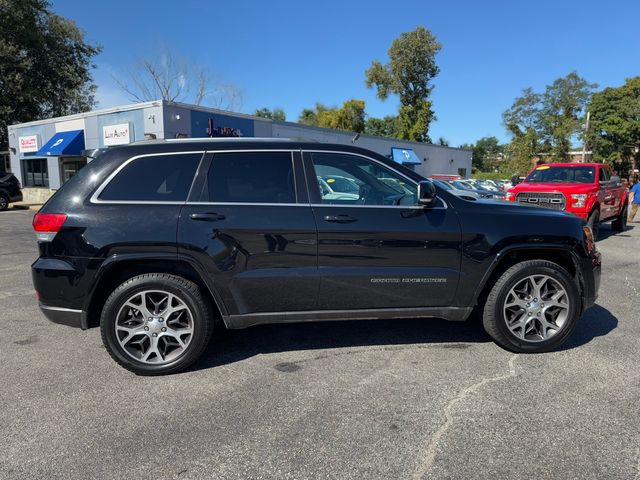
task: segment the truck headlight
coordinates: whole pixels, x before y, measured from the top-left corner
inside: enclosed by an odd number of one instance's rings
[[[586,194],[571,194],[572,204],[573,207],[584,207],[587,196]]]

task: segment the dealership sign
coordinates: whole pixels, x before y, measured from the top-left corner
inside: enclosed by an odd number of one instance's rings
[[[19,151],[22,153],[30,153],[37,152],[39,148],[38,135],[31,135],[29,136],[19,137]]]
[[[108,146],[126,144],[130,143],[131,139],[131,131],[129,122],[123,124],[111,125],[103,127],[103,145]]]

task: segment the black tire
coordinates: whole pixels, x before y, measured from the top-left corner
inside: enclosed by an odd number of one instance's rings
[[[600,221],[600,213],[598,209],[594,209],[589,216],[587,220],[587,225],[591,228],[593,236],[594,241],[597,240],[599,231]]]
[[[102,340],[107,350],[113,359],[123,367],[139,375],[160,375],[176,373],[189,367],[203,354],[211,338],[213,329],[214,319],[209,301],[202,294],[199,287],[195,284],[181,277],[162,273],[153,273],[136,276],[128,280],[116,288],[111,294],[103,306],[100,323]],[[116,330],[117,317],[124,305],[132,296],[145,291],[163,291],[173,295],[188,308],[191,314],[193,331],[187,345],[176,359],[167,363],[153,365],[137,360],[127,353],[118,340]],[[141,336],[148,335],[141,332]]]
[[[9,205],[9,197],[4,193],[0,193],[0,211],[4,211],[8,209]]]
[[[483,314],[483,325],[485,330],[497,344],[510,351],[520,353],[541,353],[551,351],[560,346],[571,335],[581,311],[581,300],[578,288],[575,281],[564,268],[557,264],[544,260],[531,260],[516,264],[503,273],[493,287],[485,303]],[[563,325],[556,333],[546,340],[532,342],[520,339],[508,327],[503,308],[508,294],[512,288],[531,275],[544,275],[549,277],[560,284],[566,292],[569,304],[567,317]]]
[[[628,213],[628,204],[625,204],[622,209],[620,215],[616,217],[613,221],[611,225],[613,230],[617,232],[621,232],[625,231],[627,227]]]

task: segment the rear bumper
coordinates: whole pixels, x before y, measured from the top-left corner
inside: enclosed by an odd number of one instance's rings
[[[48,306],[40,303],[39,306],[44,315],[52,322],[78,328],[82,328],[82,311],[78,310],[59,307]]]

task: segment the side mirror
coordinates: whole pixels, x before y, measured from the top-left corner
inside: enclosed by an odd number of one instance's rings
[[[610,181],[612,183],[618,185],[621,183],[621,178],[618,176],[611,176]]]
[[[436,190],[435,186],[432,181],[427,180],[423,180],[418,183],[418,204],[424,206],[430,206],[434,203],[436,196]]]

